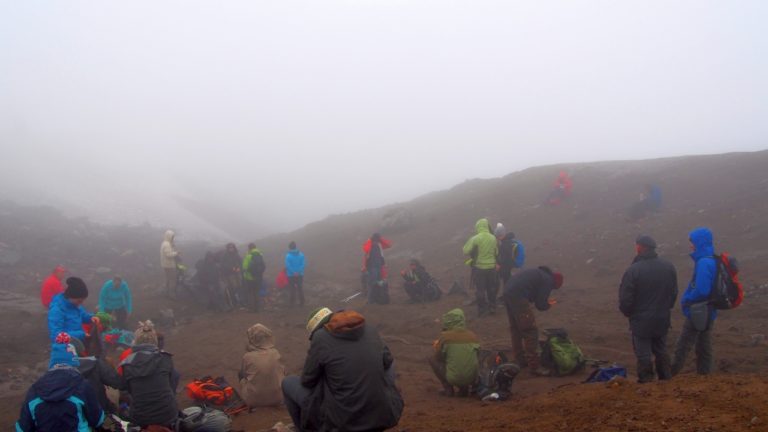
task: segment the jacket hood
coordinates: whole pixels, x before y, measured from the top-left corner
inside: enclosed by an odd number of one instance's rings
[[[355,340],[359,339],[364,335],[365,321],[363,316],[357,312],[349,310],[337,312],[332,315],[329,321],[324,327],[331,335],[338,338]]]
[[[42,400],[49,402],[53,402],[65,400],[72,395],[83,380],[82,376],[75,368],[68,366],[57,366],[41,377],[34,385],[35,391]]]
[[[247,330],[248,343],[246,349],[249,353],[251,351],[266,350],[274,348],[274,339],[272,331],[264,325],[257,323]]]
[[[170,242],[172,242],[174,238],[175,234],[174,231],[170,230],[167,230],[164,235],[164,240]]]
[[[690,256],[695,260],[702,257],[714,255],[713,238],[711,230],[705,227],[700,227],[690,231],[689,238],[694,247],[694,251]]]
[[[146,344],[136,345],[132,347],[132,353],[119,365],[124,367],[130,365],[132,369],[132,375],[137,376],[149,376],[155,373],[162,359],[161,355],[163,354],[157,346]]]
[[[476,234],[485,233],[490,233],[490,224],[487,218],[481,218],[476,222],[475,227]]]
[[[442,318],[442,324],[444,330],[454,330],[465,329],[465,317],[464,313],[462,309],[456,308],[444,314]]]

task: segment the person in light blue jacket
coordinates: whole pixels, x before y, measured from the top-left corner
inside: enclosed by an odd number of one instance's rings
[[[98,305],[98,310],[104,312],[115,315],[116,319],[117,328],[122,329],[126,329],[126,324],[128,316],[132,313],[132,298],[128,283],[118,276],[114,276],[113,278],[105,282],[101,288]]]
[[[48,325],[51,342],[54,342],[58,334],[63,332],[68,334],[73,338],[72,343],[79,346],[84,346],[86,339],[86,333],[81,325],[93,322],[98,323],[98,319],[84,309],[82,304],[88,296],[88,290],[86,285],[83,280],[77,277],[71,277],[66,280],[67,288],[62,294],[57,294],[52,300],[48,314]]]
[[[675,375],[681,371],[685,363],[686,357],[695,344],[696,352],[697,373],[703,375],[709,374],[712,370],[713,364],[713,354],[711,342],[711,333],[718,311],[710,305],[708,313],[708,320],[704,329],[697,329],[692,321],[691,310],[692,305],[708,301],[712,290],[717,273],[717,266],[714,258],[713,235],[709,228],[699,227],[690,232],[689,237],[693,251],[690,255],[695,264],[693,275],[681,300],[681,308],[686,318],[678,341],[672,366],[672,374]]]
[[[294,306],[297,297],[300,306],[304,306],[303,280],[305,265],[305,258],[303,253],[297,249],[296,243],[293,240],[289,245],[289,250],[286,255],[285,260],[285,270],[289,280],[290,307]]]

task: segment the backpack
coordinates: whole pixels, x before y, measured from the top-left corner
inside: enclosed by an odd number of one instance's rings
[[[225,412],[204,406],[200,407],[194,406],[183,410],[179,423],[180,430],[183,432],[230,432],[232,429],[232,422],[230,417]]]
[[[586,359],[578,346],[568,337],[567,332],[563,329],[546,329],[544,333],[547,337],[546,341],[542,342],[542,348],[541,359],[542,365],[551,370],[558,376],[568,375],[583,370],[586,363]]]
[[[522,268],[525,262],[525,250],[523,244],[516,240],[512,241],[514,245],[513,249],[514,265],[517,268]]]
[[[509,362],[504,352],[500,351],[481,350],[478,357],[479,363],[477,394],[483,400],[494,393],[497,395],[489,400],[506,400],[511,394],[511,386],[515,378],[520,371],[520,367],[515,363]]]
[[[204,404],[211,404],[224,407],[224,412],[229,415],[235,415],[247,409],[247,406],[235,389],[231,387],[223,377],[214,378],[207,376],[194,380],[185,386],[189,398],[197,402]]]
[[[584,382],[585,383],[607,382],[617,376],[627,378],[627,370],[623,367],[615,364],[610,367],[604,367],[595,369]]]
[[[727,253],[723,253],[720,255],[714,255],[717,271],[710,295],[709,303],[716,309],[732,309],[738,307],[742,302],[744,294],[742,285],[738,277],[739,269],[737,259],[729,257]]]

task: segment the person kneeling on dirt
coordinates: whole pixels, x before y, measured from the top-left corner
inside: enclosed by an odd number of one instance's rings
[[[310,337],[310,346],[301,376],[288,376],[281,382],[285,403],[294,424],[300,430],[318,430],[381,431],[396,426],[403,411],[403,400],[396,386],[392,355],[374,327],[366,325],[364,317],[355,311],[341,311],[334,313],[327,308],[321,308],[311,313],[307,326]]]
[[[57,294],[53,299],[50,305],[48,316],[48,326],[51,342],[55,342],[56,337],[61,333],[66,333],[72,337],[72,344],[83,350],[86,342],[86,334],[82,326],[91,322],[98,323],[98,319],[86,311],[82,304],[88,296],[88,290],[86,285],[83,280],[77,277],[71,277],[66,280],[67,286],[66,290],[61,294]]]
[[[34,383],[28,391],[20,412],[20,416],[15,425],[15,430],[21,432],[53,432],[89,430],[102,426],[105,415],[99,404],[96,394],[77,369],[79,364],[74,346],[62,343],[53,343],[51,353],[50,370]]]
[[[529,367],[532,374],[539,376],[546,376],[550,374],[549,370],[541,367],[539,352],[538,330],[530,303],[534,304],[539,311],[547,311],[555,301],[549,301],[549,295],[553,289],[558,289],[562,286],[563,278],[562,273],[554,272],[548,267],[541,266],[537,268],[524,270],[511,276],[504,288],[503,296],[507,312],[512,342],[512,351],[515,361],[522,367]]]
[[[411,259],[408,271],[404,270],[400,273],[404,280],[404,289],[409,296],[412,303],[418,303],[434,301],[438,300],[442,294],[436,282],[426,270],[424,266],[416,259]]]
[[[280,353],[275,349],[273,335],[271,330],[262,324],[255,324],[247,330],[248,342],[239,373],[240,393],[243,399],[249,407],[266,406],[276,406],[282,403],[281,381],[284,377],[284,367],[280,361]]]
[[[178,408],[175,395],[179,380],[179,376],[173,365],[172,355],[158,348],[158,336],[151,321],[142,322],[136,332],[131,354],[121,362],[122,374],[121,388],[128,392],[131,400],[129,414],[130,421],[142,427],[157,425],[173,429],[178,416]]]
[[[643,383],[653,381],[654,375],[654,368],[651,358],[655,355],[656,372],[659,380],[667,380],[671,378],[671,365],[666,343],[667,332],[670,326],[670,310],[674,307],[678,293],[676,269],[671,263],[657,256],[655,240],[649,236],[643,235],[636,239],[636,248],[637,254],[632,264],[623,275],[619,292],[619,309],[629,320],[634,350],[637,360],[637,368],[638,382]]]
[[[479,341],[474,332],[466,329],[464,313],[462,309],[456,308],[446,313],[442,318],[442,331],[440,337],[433,343],[434,353],[429,359],[429,363],[444,389],[442,393],[447,396],[454,396],[454,386],[458,388],[460,396],[469,396],[469,387],[477,380],[479,365],[478,357],[479,349]]]
[[[110,314],[114,314],[116,318],[116,326],[120,329],[125,329],[127,318],[132,312],[132,298],[130,289],[127,283],[120,276],[114,276],[113,278],[105,282],[101,289],[99,297],[98,310]]]

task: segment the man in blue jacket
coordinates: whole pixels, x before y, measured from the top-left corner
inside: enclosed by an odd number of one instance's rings
[[[305,266],[305,258],[303,253],[297,249],[296,243],[292,241],[289,245],[289,250],[285,257],[285,264],[286,274],[289,279],[290,307],[294,306],[296,298],[298,296],[299,305],[303,307],[305,303],[303,289],[303,278]]]
[[[74,355],[74,348],[66,344],[55,343],[52,347],[51,362],[51,369],[31,386],[21,409],[19,419],[15,425],[15,431],[20,432],[68,432],[87,431],[100,426],[104,420],[104,413],[100,406],[94,390],[85,380],[77,370],[78,360]]]
[[[690,232],[689,237],[693,251],[690,255],[695,264],[693,276],[681,300],[681,306],[686,319],[679,337],[672,366],[672,374],[675,375],[682,370],[688,353],[695,344],[696,350],[697,373],[703,375],[709,374],[712,370],[713,362],[713,355],[711,343],[711,332],[717,312],[712,306],[708,306],[708,318],[704,328],[697,329],[692,320],[691,305],[708,301],[716,277],[717,267],[715,263],[712,231],[705,227],[699,227]]]
[[[98,319],[84,309],[82,304],[88,296],[88,290],[86,285],[83,280],[77,277],[71,277],[66,280],[67,287],[63,294],[57,294],[52,300],[48,314],[48,325],[51,342],[54,342],[57,335],[63,332],[69,334],[73,339],[73,343],[82,347],[86,340],[86,334],[82,327],[82,324],[93,322],[98,322]]]

